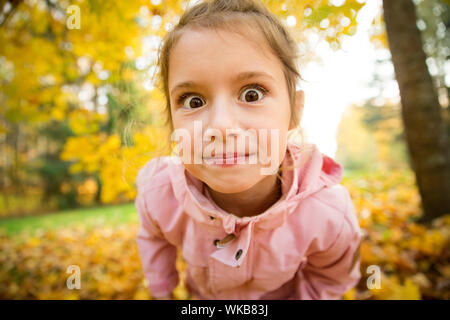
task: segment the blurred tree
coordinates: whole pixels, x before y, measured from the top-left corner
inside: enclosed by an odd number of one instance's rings
[[[450,55],[450,7],[441,0],[437,0],[417,1],[416,10],[418,19],[417,26],[421,32],[424,51],[427,57],[426,61],[430,74],[432,77],[437,90],[439,99],[443,107],[447,107],[449,102],[450,92],[450,79],[444,79],[448,73],[446,70],[446,63],[448,66]],[[448,107],[444,109],[449,111]]]
[[[61,149],[68,137],[74,135],[66,122],[52,121],[38,130],[37,133],[41,138],[45,136],[46,142],[44,148],[39,154],[40,155],[30,161],[28,167],[42,179],[41,188],[43,188],[42,201],[45,204],[55,200],[56,207],[60,209],[74,207],[78,205],[76,194],[75,183],[72,178],[69,171],[70,163],[61,161],[59,155]],[[64,183],[70,188],[63,188]]]
[[[402,103],[402,117],[405,128],[406,139],[421,196],[424,214],[420,222],[428,222],[434,218],[450,212],[450,144],[447,127],[442,117],[441,108],[433,82],[428,70],[420,32],[416,24],[417,20],[414,3],[410,0],[383,0],[383,7],[388,41],[391,52]]]

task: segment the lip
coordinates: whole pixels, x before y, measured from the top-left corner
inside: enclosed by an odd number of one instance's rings
[[[211,165],[223,167],[228,167],[237,165],[242,164],[247,164],[249,158],[254,154],[242,154],[238,155],[235,151],[235,153],[230,153],[222,154],[222,157],[216,157],[204,158],[206,164]]]

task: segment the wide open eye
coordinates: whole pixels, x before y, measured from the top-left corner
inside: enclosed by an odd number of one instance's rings
[[[258,85],[251,85],[251,86],[244,90],[242,93],[240,98],[245,102],[252,103],[252,102],[256,102],[263,98],[267,90]]]
[[[204,105],[204,101],[198,96],[186,94],[180,97],[178,101],[181,104],[183,104],[183,108],[190,109],[194,109],[202,107]]]

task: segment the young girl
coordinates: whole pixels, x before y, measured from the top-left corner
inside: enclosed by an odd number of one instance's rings
[[[138,250],[152,297],[164,299],[170,298],[180,279],[175,265],[178,248],[187,264],[185,284],[192,296],[198,299],[341,299],[342,295],[357,284],[361,276],[359,256],[360,230],[349,192],[341,185],[342,167],[332,159],[321,153],[315,145],[291,141],[289,136],[298,129],[304,102],[303,90],[296,91],[296,81],[300,76],[296,66],[296,44],[276,17],[257,0],[215,0],[201,3],[186,11],[175,27],[165,37],[159,56],[160,75],[166,99],[169,124],[172,130],[184,133],[189,143],[183,145],[182,159],[176,155],[153,158],[139,171],[137,179],[138,194],[135,202],[141,222],[137,237]],[[257,132],[255,144],[231,153],[222,152],[248,131]],[[215,142],[215,150],[208,153],[204,141]],[[268,161],[262,161],[262,150],[267,150]],[[257,158],[256,163],[247,163],[252,156]]]

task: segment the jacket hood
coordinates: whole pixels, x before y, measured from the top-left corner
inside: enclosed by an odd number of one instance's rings
[[[303,199],[323,188],[339,183],[342,177],[342,167],[331,158],[321,153],[317,148],[315,144],[299,145],[293,142],[288,142],[286,154],[282,163],[282,197],[274,204],[261,214],[250,217],[239,217],[225,211],[215,204],[203,183],[188,172],[184,167],[179,157],[170,157],[175,163],[175,168],[169,171],[175,196],[185,212],[198,222],[214,227],[221,228],[228,234],[234,234],[235,238],[229,246],[213,253],[211,257],[229,266],[238,267],[245,258],[255,229],[272,229],[281,226]],[[237,261],[234,257],[237,250],[241,250],[241,258]]]

